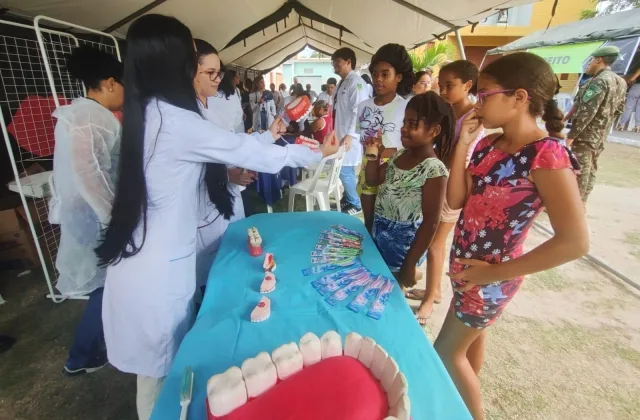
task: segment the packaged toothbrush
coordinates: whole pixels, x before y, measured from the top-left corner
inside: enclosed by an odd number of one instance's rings
[[[334,263],[338,264],[342,263],[346,263],[350,262],[356,258],[353,256],[324,256],[320,257],[311,257],[311,263],[315,264]]]
[[[370,275],[366,275],[359,278],[353,281],[346,286],[338,290],[329,297],[325,298],[326,302],[333,306],[339,302],[344,300],[363,286],[367,286],[370,282],[374,280]]]
[[[357,276],[365,272],[366,269],[359,264],[352,266],[352,267],[340,270],[336,272],[325,275],[316,280],[317,283],[324,285],[329,283],[330,281],[347,276]]]
[[[358,277],[354,278],[355,277],[344,277],[334,280],[330,282],[325,285],[321,285],[320,287],[315,287],[314,282],[311,283],[321,295],[326,296],[350,284],[358,279]]]
[[[369,301],[377,295],[384,285],[385,281],[383,276],[378,276],[375,280],[368,284],[366,288],[355,297],[347,307],[351,310],[357,313],[358,312],[369,303]]]
[[[378,320],[380,319],[390,296],[394,287],[394,282],[387,278],[385,278],[385,284],[380,290],[376,298],[372,304],[367,314],[371,318]]]
[[[319,290],[334,282],[339,281],[343,279],[351,279],[359,277],[367,272],[364,267],[353,272],[347,273],[340,273],[340,272],[329,274],[311,282],[312,287]]]
[[[332,228],[338,231],[350,236],[354,236],[362,240],[363,236],[362,234],[356,231],[347,228],[343,225],[336,225],[332,226]]]
[[[309,267],[302,270],[302,272],[304,276],[308,276],[312,274],[317,274],[335,269],[339,267],[338,265],[330,263],[325,263],[327,264],[323,264]]]

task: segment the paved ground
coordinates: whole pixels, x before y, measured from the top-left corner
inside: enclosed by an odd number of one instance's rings
[[[640,412],[640,295],[584,262],[579,261],[530,277],[501,320],[489,331],[486,367],[481,375],[485,408],[489,419],[639,419]],[[0,333],[15,335],[19,341],[11,351],[0,355],[0,419],[17,420],[135,419],[135,379],[108,367],[91,376],[71,379],[60,376],[60,371],[77,322],[83,308],[83,302],[71,301],[56,305],[43,298],[46,292],[45,282],[37,275],[16,278],[14,273],[0,273],[0,292],[8,302],[0,308]],[[588,205],[588,218],[592,241],[592,252],[635,279],[640,280],[640,149],[609,143],[601,159],[598,184]],[[431,338],[440,330],[447,304],[438,305],[427,330]],[[545,236],[533,230],[527,243],[530,248],[545,240]],[[286,199],[275,205],[277,212],[285,209]],[[445,296],[451,296],[448,282],[443,278]],[[264,206],[256,201],[256,210],[264,211]]]

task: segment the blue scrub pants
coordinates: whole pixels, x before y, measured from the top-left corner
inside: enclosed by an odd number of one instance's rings
[[[103,330],[102,315],[102,301],[104,288],[101,287],[90,293],[88,301],[81,319],[77,326],[74,341],[69,353],[69,357],[65,365],[70,369],[77,369],[89,366],[90,367],[102,364],[107,361],[106,347]]]

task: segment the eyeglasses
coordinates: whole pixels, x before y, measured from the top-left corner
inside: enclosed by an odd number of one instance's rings
[[[338,64],[343,61],[345,61],[341,58],[336,58],[338,59],[333,59],[331,60],[331,64],[334,65]]]
[[[210,80],[211,81],[215,81],[216,79],[220,79],[221,81],[223,74],[223,70],[221,69],[220,71],[214,70],[204,71],[201,73],[208,75]]]
[[[479,92],[477,95],[477,100],[478,104],[482,105],[488,97],[499,94],[503,94],[512,93],[516,91],[518,89],[510,89],[506,90],[500,90],[484,92]],[[528,100],[532,99],[530,98],[532,97],[528,96]]]

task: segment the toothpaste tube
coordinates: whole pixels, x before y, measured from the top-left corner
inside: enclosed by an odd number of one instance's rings
[[[349,297],[352,293],[356,292],[359,288],[363,286],[367,286],[373,280],[370,275],[366,275],[358,278],[346,286],[338,290],[331,296],[325,299],[327,303],[333,306],[339,302],[344,300]]]
[[[361,240],[363,239],[363,235],[360,233],[353,230],[347,228],[343,225],[336,225],[332,226],[332,228],[338,231],[350,236],[354,236],[360,239]]]
[[[380,319],[394,287],[394,282],[387,278],[385,280],[385,284],[380,290],[376,298],[372,304],[367,314],[371,318],[378,320]]]
[[[362,308],[366,306],[372,298],[374,298],[385,284],[384,276],[378,276],[375,280],[370,283],[366,288],[355,297],[347,307],[351,310],[357,313]]]

